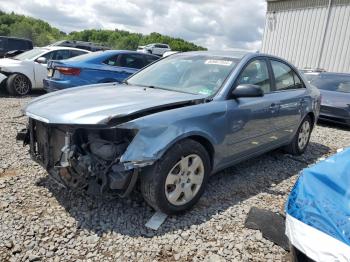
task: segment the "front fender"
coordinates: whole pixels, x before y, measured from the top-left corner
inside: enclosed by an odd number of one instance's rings
[[[225,128],[226,124],[225,116],[226,112],[226,103],[211,103],[190,106],[158,113],[125,123],[119,126],[121,128],[134,129],[138,130],[136,135],[125,152],[121,157],[120,162],[142,163],[151,164],[162,157],[167,150],[178,141],[191,136],[199,136],[210,142],[214,148],[220,144],[224,139],[226,132]]]

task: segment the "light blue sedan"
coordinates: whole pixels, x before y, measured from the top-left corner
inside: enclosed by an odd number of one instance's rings
[[[227,167],[283,146],[288,153],[299,155],[306,150],[312,130],[318,117],[320,108],[320,92],[309,84],[292,65],[280,58],[259,53],[237,52],[189,52],[173,55],[158,61],[133,75],[122,84],[112,83],[80,87],[48,94],[33,100],[24,110],[29,119],[28,130],[25,137],[25,143],[30,144],[30,152],[33,158],[46,168],[50,175],[65,186],[90,192],[117,193],[121,196],[129,195],[138,180],[145,200],[154,208],[169,214],[176,214],[189,209],[198,201],[206,186],[209,176]]]

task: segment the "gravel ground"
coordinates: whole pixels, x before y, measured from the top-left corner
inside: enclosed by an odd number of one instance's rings
[[[15,141],[16,132],[25,126],[26,119],[20,116],[20,108],[28,102],[30,98],[11,98],[1,97],[0,103],[0,261],[165,261],[288,261],[288,253],[271,242],[263,238],[260,232],[244,228],[244,221],[251,206],[256,206],[277,212],[282,210],[287,197],[301,170],[321,157],[335,153],[338,148],[350,146],[350,131],[337,126],[318,125],[313,133],[308,150],[303,156],[293,157],[278,150],[235,166],[211,178],[205,194],[193,210],[181,216],[169,217],[157,232],[143,227],[153,212],[137,193],[127,199],[96,199],[78,194],[71,193],[60,187],[47,177],[44,170],[30,159],[26,149],[20,143]]]

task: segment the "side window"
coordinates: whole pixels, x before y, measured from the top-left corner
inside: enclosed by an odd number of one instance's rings
[[[119,55],[115,55],[115,56],[110,57],[103,62],[105,64],[112,66],[120,66],[118,60]]]
[[[250,84],[260,86],[264,93],[270,93],[271,91],[271,87],[269,75],[268,70],[268,68],[265,60],[253,60],[255,61],[249,63],[242,72],[238,80],[238,85],[241,84]]]
[[[71,50],[70,55],[70,57],[73,57],[81,55],[86,54],[86,52],[77,50]]]
[[[276,90],[278,91],[285,90],[294,89],[303,87],[302,83],[300,79],[292,69],[287,65],[281,62],[277,61],[271,60],[271,64],[273,72],[275,79]]]
[[[120,64],[120,66],[125,67],[140,69],[140,68],[144,67],[144,63],[142,55],[134,54],[123,54],[122,56],[121,54],[121,59],[119,60]]]
[[[55,54],[57,51],[53,51],[49,52],[41,56],[41,57],[45,57],[47,61],[52,60],[52,58]]]
[[[159,59],[158,57],[150,56],[147,55],[145,56],[146,64],[147,65]]]
[[[53,53],[53,54],[51,58],[51,60],[61,60],[70,58],[70,50],[58,50],[54,52]]]
[[[302,81],[298,75],[293,71],[293,75],[294,79],[295,88],[303,88],[304,86]]]

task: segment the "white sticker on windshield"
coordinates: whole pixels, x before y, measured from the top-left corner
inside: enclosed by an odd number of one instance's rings
[[[217,65],[230,66],[232,63],[232,61],[224,60],[207,60],[206,59],[205,64]]]

